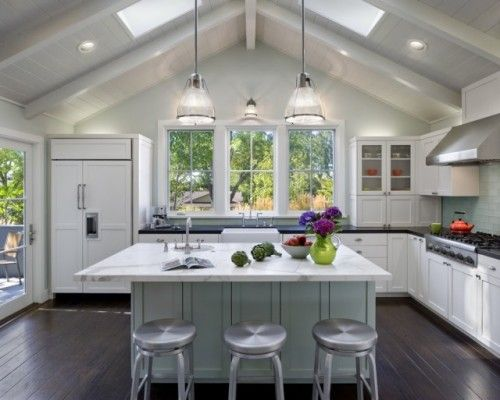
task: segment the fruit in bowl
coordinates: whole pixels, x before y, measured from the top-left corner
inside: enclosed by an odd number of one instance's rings
[[[307,240],[307,237],[304,235],[299,235],[291,238],[282,243],[282,248],[293,258],[301,259],[305,259],[309,253],[312,242]]]

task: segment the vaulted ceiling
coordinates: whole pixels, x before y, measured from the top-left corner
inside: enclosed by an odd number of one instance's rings
[[[194,57],[192,45],[193,32],[191,11],[138,38],[132,36],[115,14],[138,0],[0,0],[0,97],[24,106],[27,119],[45,113],[75,123],[107,108],[188,68]],[[317,13],[307,10],[306,40],[308,64],[369,94],[411,115],[430,123],[456,114],[461,108],[460,89],[500,69],[500,0],[364,0],[386,12],[367,38]],[[295,58],[300,58],[300,8],[298,0],[202,0],[200,8],[200,58],[208,58],[244,40],[250,52],[257,40]],[[428,45],[425,52],[413,52],[407,45],[408,39],[421,39]],[[82,55],[76,48],[85,39],[97,43],[96,51]]]

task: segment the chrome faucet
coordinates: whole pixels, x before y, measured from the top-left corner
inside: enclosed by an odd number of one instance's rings
[[[237,213],[242,216],[241,226],[244,227],[245,227],[245,214],[246,213],[242,212]]]

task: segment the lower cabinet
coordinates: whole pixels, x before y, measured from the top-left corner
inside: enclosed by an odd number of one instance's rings
[[[392,279],[388,283],[388,292],[407,292],[407,271],[408,255],[407,234],[388,234],[388,266],[387,270],[392,274]]]
[[[432,253],[428,253],[426,262],[427,274],[427,297],[426,302],[432,309],[443,317],[448,318],[449,310],[449,287],[450,263],[439,256]]]
[[[500,279],[481,272],[479,275],[479,288],[478,292],[479,306],[480,311],[479,318],[478,334],[479,340],[492,349],[500,356]],[[500,266],[500,259],[498,263]]]
[[[477,317],[480,310],[478,308],[478,279],[479,275],[476,273],[476,269],[450,261],[450,300],[449,319],[460,328],[471,334],[476,334],[478,319]]]

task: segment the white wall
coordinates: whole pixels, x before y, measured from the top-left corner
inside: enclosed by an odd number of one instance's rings
[[[199,71],[205,78],[214,103],[218,119],[235,119],[241,117],[247,100],[252,97],[256,100],[259,116],[266,119],[281,119],[287,102],[295,84],[295,78],[301,63],[258,42],[254,51],[247,51],[241,44],[200,63]],[[333,79],[316,70],[309,70],[312,74],[326,110],[327,119],[346,119],[346,129],[348,137],[359,135],[377,135],[390,136],[423,134],[429,131],[428,124],[401,112],[382,102],[338,80]],[[97,115],[77,124],[75,128],[75,133],[141,133],[155,140],[157,135],[157,120],[174,119],[181,92],[191,71],[187,71],[161,83]]]
[[[27,133],[35,134],[39,135],[52,134],[73,133],[73,126],[54,118],[42,115],[29,120],[24,118],[22,107],[0,99],[0,126]]]

